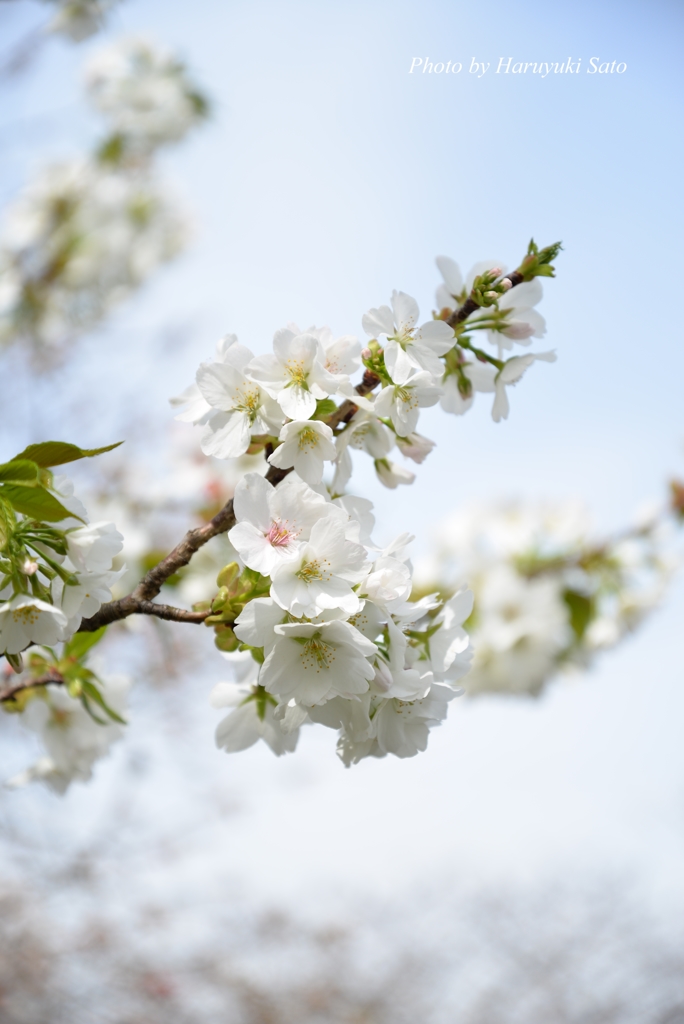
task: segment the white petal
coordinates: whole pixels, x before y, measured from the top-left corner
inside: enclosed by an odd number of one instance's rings
[[[401,333],[405,333],[410,331],[416,326],[419,315],[419,308],[416,300],[404,292],[398,291],[393,291],[391,300],[394,313],[394,318]]]
[[[458,265],[454,260],[446,256],[437,256],[435,261],[440,272],[444,280],[447,290],[452,297],[458,296],[463,289],[463,279],[462,274]]]
[[[271,524],[271,516],[269,510],[269,502],[274,492],[275,488],[258,473],[247,473],[238,483],[235,489],[233,504],[235,515],[238,522],[246,520],[263,532],[267,532]]]

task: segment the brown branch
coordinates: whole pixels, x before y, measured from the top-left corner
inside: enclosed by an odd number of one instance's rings
[[[52,684],[64,685],[64,678],[56,669],[52,669],[43,675],[43,676],[21,680],[11,683],[0,689],[0,703],[6,701],[13,699],[17,693],[30,688]]]
[[[466,301],[463,306],[452,313],[445,323],[454,328],[464,321],[474,312],[482,307],[471,296]],[[504,279],[511,281],[511,286],[516,286],[524,281],[524,276],[517,270],[505,275]]]

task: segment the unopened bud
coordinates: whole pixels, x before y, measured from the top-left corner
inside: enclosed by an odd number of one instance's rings
[[[501,282],[499,283],[499,287],[503,289],[503,291],[509,291],[512,286],[512,281],[508,278],[503,278]]]
[[[494,301],[498,299],[498,293],[494,291],[488,291],[484,293],[484,298]]]
[[[372,357],[372,353],[370,349],[366,347],[362,350],[361,354],[361,358],[364,360],[368,360]]]
[[[496,267],[489,270],[488,273],[489,274],[494,277],[499,277],[502,273],[502,269],[498,267]]]
[[[236,562],[232,562],[221,569],[217,577],[217,583],[220,588],[227,588],[231,585],[240,573],[240,567]]]
[[[37,562],[28,557],[22,562],[21,570],[24,574],[29,576],[33,575],[37,571],[39,567]]]

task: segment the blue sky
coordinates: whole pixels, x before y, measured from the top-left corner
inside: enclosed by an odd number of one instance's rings
[[[515,266],[532,234],[541,245],[563,239],[557,279],[545,283],[546,338],[537,347],[557,349],[557,364],[536,364],[512,394],[510,420],[495,426],[485,395],[463,420],[432,411],[422,419],[422,431],[440,442],[411,489],[390,495],[361,467],[358,489],[375,500],[387,536],[408,528],[422,538],[456,502],[501,495],[585,499],[604,530],[622,525],[641,500],[660,496],[669,473],[684,475],[682,408],[683,348],[677,313],[682,281],[682,68],[680,52],[684,11],[677,3],[576,3],[372,2],[182,3],[169,0],[127,0],[112,20],[110,35],[141,32],[182,53],[215,103],[212,123],[164,162],[167,173],[195,213],[196,239],[189,252],[81,347],[76,394],[57,403],[75,404],[92,445],[109,441],[123,411],[168,418],[167,397],[185,387],[219,335],[231,330],[257,351],[267,351],[273,331],[286,322],[328,324],[338,333],[360,333],[360,315],[399,287],[416,296],[426,315],[434,303],[435,254],[451,254],[465,270],[477,259],[493,257]],[[674,883],[684,833],[682,763],[673,722],[682,711],[682,675],[676,633],[682,605],[680,601],[584,682],[532,706],[484,702],[453,715],[420,763],[369,765],[331,781],[292,785],[293,796],[273,801],[304,821],[332,791],[343,807],[331,834],[305,837],[333,866],[320,884],[340,879],[363,850],[362,833],[370,819],[379,857],[403,843],[411,872],[420,870],[421,847],[394,814],[380,827],[362,793],[377,783],[389,807],[398,807],[406,785],[420,802],[419,778],[436,793],[419,831],[432,846],[504,872],[506,848],[514,861],[554,866],[593,849],[608,866],[629,861]],[[32,167],[78,151],[97,134],[97,122],[80,106],[80,63],[102,40],[77,48],[53,41],[26,75],[1,87],[8,99],[0,126],[7,157],[0,175],[0,197],[10,198]],[[314,776],[321,750],[311,741],[298,767],[266,762],[267,752],[247,754],[253,778],[272,786],[281,772]],[[547,76],[494,74],[501,56],[524,62],[582,60],[581,73]],[[0,12],[0,32],[9,43],[43,16],[42,5],[17,3]],[[415,57],[464,62],[460,75],[408,74]],[[590,57],[627,63],[624,75],[586,75]],[[244,849],[268,832],[269,817],[243,826]],[[38,420],[21,416],[16,447],[33,438]],[[174,330],[183,340],[171,355],[160,350],[159,335]],[[225,758],[216,769],[229,787],[235,784],[236,762]],[[466,73],[472,58],[492,64],[483,78]],[[336,826],[345,837],[344,858],[330,847]],[[302,855],[294,844],[286,864],[295,878]],[[35,384],[43,397],[54,384]]]

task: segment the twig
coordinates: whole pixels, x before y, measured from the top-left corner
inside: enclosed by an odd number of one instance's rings
[[[0,703],[11,699],[18,693],[26,689],[53,684],[64,685],[64,677],[55,669],[49,671],[42,676],[34,678],[23,679],[9,684],[0,690]]]

